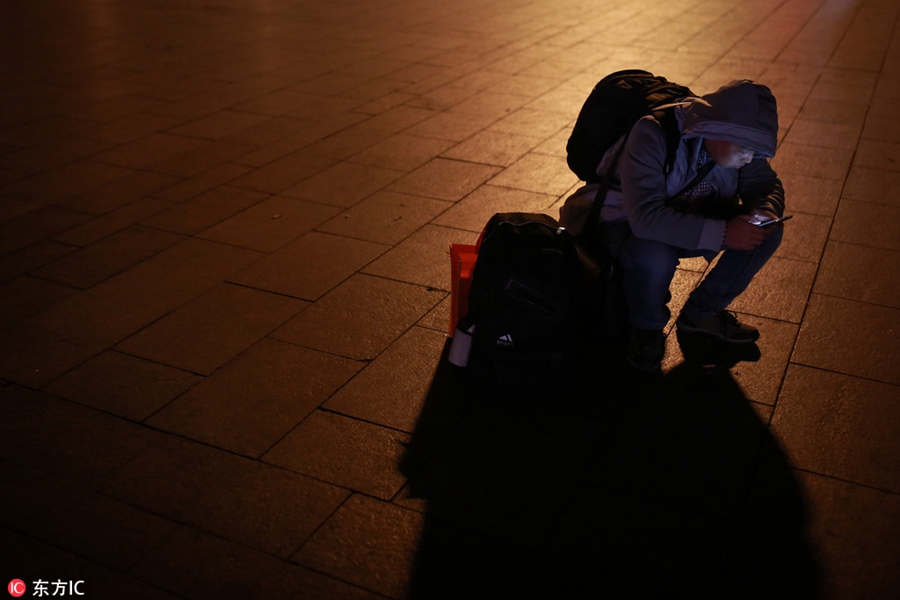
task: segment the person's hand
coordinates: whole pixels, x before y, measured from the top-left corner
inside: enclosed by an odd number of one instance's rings
[[[751,250],[760,245],[770,232],[768,228],[750,224],[749,221],[752,217],[749,215],[740,215],[729,220],[726,224],[724,244],[725,248],[737,250]]]

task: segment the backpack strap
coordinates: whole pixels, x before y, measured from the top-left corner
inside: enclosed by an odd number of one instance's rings
[[[667,151],[663,174],[668,175],[671,171],[674,164],[678,148],[681,138],[681,132],[678,126],[677,120],[674,115],[674,107],[680,105],[678,103],[660,107],[652,113],[654,117],[660,125],[665,135]]]

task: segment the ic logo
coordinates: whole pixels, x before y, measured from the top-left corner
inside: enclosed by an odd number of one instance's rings
[[[26,593],[27,589],[25,582],[19,579],[14,579],[9,582],[8,587],[8,591],[11,596],[16,597],[21,597]]]

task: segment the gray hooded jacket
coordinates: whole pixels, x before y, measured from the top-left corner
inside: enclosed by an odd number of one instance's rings
[[[665,176],[666,140],[660,124],[652,117],[645,117],[634,126],[616,165],[622,189],[609,193],[602,220],[626,217],[634,235],[687,249],[718,251],[723,247],[726,221],[680,211],[665,202],[684,188],[697,174],[697,162],[704,137],[729,141],[755,151],[754,161],[739,169],[716,166],[705,178],[712,186],[718,199],[725,201],[739,196],[743,213],[759,209],[781,216],[785,207],[783,186],[767,160],[775,155],[778,126],[775,98],[767,87],[746,80],[732,82],[716,91],[699,98],[687,98],[675,112],[682,135],[672,170]]]

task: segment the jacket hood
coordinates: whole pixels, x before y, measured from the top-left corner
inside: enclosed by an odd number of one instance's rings
[[[736,80],[720,88],[716,91],[693,100],[684,112],[683,133],[706,138],[723,140],[738,144],[753,150],[757,156],[772,158],[776,152],[778,125],[776,100],[769,88],[749,80]]]

